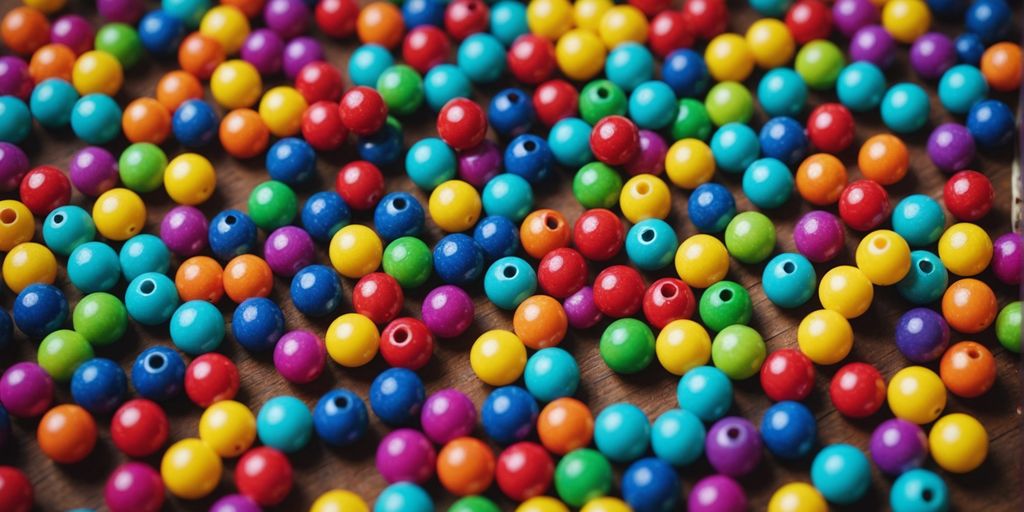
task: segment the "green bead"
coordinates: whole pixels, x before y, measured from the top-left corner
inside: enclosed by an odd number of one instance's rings
[[[761,336],[756,330],[744,325],[733,325],[725,328],[715,336],[712,346],[712,360],[715,366],[733,380],[741,380],[746,379],[758,373],[766,357],[766,346]]]
[[[752,304],[749,294],[745,288],[736,282],[728,281],[720,281],[706,289],[700,299],[699,306],[700,317],[705,326],[714,331],[721,331],[729,326],[739,324],[746,325],[750,320],[752,313]]]
[[[611,323],[605,330],[600,338],[599,349],[602,358],[610,369],[618,373],[636,373],[646,368],[651,362],[655,354],[655,337],[649,326],[640,320],[629,318],[622,318]]]
[[[674,140],[679,140],[687,138],[695,138],[706,142],[711,135],[712,124],[706,108],[700,101],[692,98],[679,99],[676,117],[671,127],[671,135]]]
[[[137,192],[143,193],[155,191],[162,186],[164,173],[168,163],[166,155],[160,147],[150,143],[136,143],[127,147],[120,155],[118,165],[120,178],[125,187]]]
[[[1022,314],[1021,301],[1015,301],[1005,306],[1000,312],[996,320],[996,334],[997,338],[1004,348],[1018,355],[1021,351],[1021,333]]]
[[[123,302],[115,296],[108,293],[100,292],[87,295],[81,299],[75,307],[72,317],[73,326],[75,331],[83,336],[89,343],[99,346],[109,345],[121,339],[127,329],[127,313]]]
[[[62,329],[55,331],[44,338],[39,347],[37,355],[37,362],[55,381],[64,382],[69,381],[75,370],[84,362],[94,357],[94,353],[91,344],[80,334],[71,330]]]
[[[776,232],[774,224],[768,217],[758,212],[750,211],[737,214],[727,226],[725,232],[725,244],[730,255],[738,261],[749,264],[761,262],[771,255],[776,242]]]
[[[613,208],[618,202],[623,182],[617,171],[602,162],[592,162],[581,167],[574,177],[572,186],[574,195],[580,204],[586,209],[599,208]]]
[[[721,126],[731,122],[748,123],[753,116],[754,106],[752,95],[746,87],[738,82],[727,81],[716,84],[708,93],[705,99],[705,107],[712,122],[717,125]]]
[[[602,118],[612,115],[626,115],[628,106],[627,98],[621,87],[611,81],[602,79],[589,82],[581,91],[579,99],[579,109],[582,119],[593,126]]]
[[[291,223],[297,214],[297,201],[294,191],[287,185],[279,181],[271,180],[257,185],[252,191],[248,200],[248,213],[256,225],[265,230],[270,231]]]
[[[424,101],[424,93],[422,77],[412,68],[406,65],[394,65],[384,70],[378,79],[376,87],[388,107],[389,112],[399,115],[407,115],[416,111]]]
[[[385,272],[396,279],[403,288],[415,288],[421,285],[430,277],[432,270],[432,254],[430,249],[423,241],[416,237],[406,236],[397,239],[388,244],[383,254],[382,263]]]
[[[610,491],[613,478],[612,467],[606,458],[596,450],[584,448],[571,451],[562,458],[556,466],[554,478],[555,488],[561,500],[573,507],[579,507],[591,500],[605,495]]]
[[[447,512],[500,512],[501,509],[491,500],[483,496],[468,496],[460,499],[451,505]]]
[[[835,44],[827,40],[814,40],[804,45],[797,54],[795,62],[795,70],[804,80],[811,89],[824,90],[833,88],[846,63],[843,53]]]
[[[143,57],[143,49],[140,38],[136,30],[127,24],[119,23],[110,23],[103,26],[96,34],[94,45],[96,50],[103,51],[110,54],[116,58],[124,68],[132,67]]]

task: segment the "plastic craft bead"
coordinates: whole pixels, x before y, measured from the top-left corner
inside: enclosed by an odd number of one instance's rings
[[[120,466],[112,472],[106,483],[104,491],[105,501],[112,512],[126,512],[130,511],[153,512],[160,510],[164,502],[164,486],[158,471],[143,463],[129,462]]]
[[[487,296],[495,305],[503,309],[511,310],[518,306],[521,302],[534,293],[537,283],[537,276],[533,269],[522,259],[515,257],[505,257],[494,262],[485,273],[484,280],[484,289]]]
[[[12,365],[0,376],[0,400],[3,400],[4,407],[11,416],[23,418],[34,418],[40,416],[48,410],[53,399],[54,383],[49,374],[38,364],[27,362],[20,362]]]
[[[67,318],[68,312],[68,305],[65,296],[58,288],[48,285],[39,283],[26,286],[18,295],[12,307],[12,315],[15,325],[31,339],[40,339],[61,327]]]
[[[447,491],[458,496],[477,494],[489,487],[493,479],[495,464],[494,455],[486,444],[474,438],[468,437],[454,439],[444,446],[438,454],[437,463],[437,471],[439,480]],[[469,503],[461,500],[452,506],[458,510],[458,503]],[[473,506],[466,504],[468,510],[477,510]]]
[[[96,414],[108,414],[114,411],[124,399],[127,392],[127,378],[123,370],[114,362],[108,359],[100,358],[95,358],[84,362],[75,370],[71,380],[71,388],[72,396],[75,402],[90,412]]]
[[[775,491],[770,500],[767,508],[768,512],[789,512],[794,511],[823,512],[828,510],[828,506],[822,494],[812,485],[802,482],[793,482],[784,485]]]
[[[880,373],[872,365],[856,362],[847,364],[840,368],[833,377],[830,385],[829,392],[832,402],[836,409],[845,416],[855,418],[864,418],[870,416],[879,410],[885,401],[886,391],[885,383]]]
[[[398,426],[407,424],[420,416],[420,410],[425,400],[425,394],[423,383],[415,373],[410,370],[402,368],[391,368],[379,374],[374,380],[370,390],[369,397],[370,405],[376,415],[385,423],[392,426]]]
[[[806,158],[798,167],[795,179],[797,190],[804,199],[817,206],[824,206],[832,204],[838,201],[847,182],[847,172],[845,166],[834,156],[823,153],[818,153]]]
[[[802,400],[808,396],[813,388],[815,371],[810,359],[802,353],[793,349],[782,349],[773,352],[768,355],[760,371],[760,383],[766,394],[773,400],[777,401],[788,400]]]
[[[484,430],[490,438],[502,445],[514,443],[525,439],[531,432],[537,420],[539,409],[535,400],[525,389],[517,386],[505,386],[496,389],[490,393],[481,407],[481,420]]]
[[[461,233],[444,236],[435,246],[433,256],[433,267],[438,276],[447,283],[463,285],[478,279],[484,270],[485,253],[473,238]],[[394,241],[385,252],[384,265],[385,271],[396,277],[405,288],[414,288],[423,283],[429,275],[430,266],[428,257],[421,260],[417,259],[418,251],[414,247],[421,246],[425,257],[428,250],[422,242],[413,242],[413,239],[407,237]],[[400,270],[396,260],[401,252],[398,247],[402,247],[407,254]]]
[[[538,418],[537,427],[538,435],[545,448],[556,454],[563,455],[579,448],[585,447],[590,441],[593,435],[594,421],[590,412],[583,403],[573,398],[561,398],[553,401],[543,408]]]
[[[75,287],[85,293],[107,291],[117,284],[119,277],[119,263],[118,256],[110,246],[101,242],[87,242],[78,246],[70,255],[66,269],[70,280]]]
[[[524,381],[527,389],[533,397],[543,402],[547,402],[574,395],[579,382],[579,368],[574,358],[566,351],[556,347],[549,347],[539,350],[528,359],[524,372]]]
[[[690,288],[683,282],[674,278],[663,278],[650,285],[644,294],[642,306],[645,317],[652,326],[659,329],[665,328],[668,324],[680,319],[689,319],[696,308],[696,301]],[[669,341],[670,346],[676,344]]]
[[[59,382],[66,382],[70,380],[75,370],[82,364],[94,356],[92,347],[82,336],[74,331],[62,329],[52,332],[43,339],[37,351],[37,359],[40,366],[55,380]]]
[[[794,459],[801,458],[809,454],[814,447],[817,441],[816,423],[814,417],[808,408],[799,402],[791,401],[781,401],[768,408],[762,418],[760,432],[765,447],[774,455],[783,459]]]
[[[920,424],[925,424],[935,420],[940,415],[946,404],[946,390],[939,376],[927,368],[916,366],[912,366],[903,369],[893,376],[888,386],[887,395],[889,405],[896,417]]]
[[[968,167],[975,157],[975,147],[974,140],[965,126],[953,123],[945,123],[934,129],[929,136],[927,147],[930,159],[942,170],[946,172],[954,172]]]
[[[161,473],[165,486],[171,494],[186,499],[199,499],[213,491],[219,481],[223,469],[221,460],[208,446],[198,439],[194,438],[188,438],[173,444],[164,454],[161,464]]]
[[[480,335],[471,347],[470,358],[471,367],[478,378],[484,382],[493,386],[507,385],[517,380],[523,373],[527,360],[526,350],[521,340],[511,332],[499,330],[491,330]]]
[[[799,74],[788,68],[776,68],[765,73],[758,85],[758,99],[767,114],[774,116],[794,116],[801,113],[807,100],[808,92],[807,85]]]
[[[893,229],[909,244],[914,247],[924,246],[933,243],[938,240],[942,233],[945,223],[945,215],[937,202],[929,197],[921,194],[913,194],[900,201],[893,210],[892,217]]]
[[[418,370],[427,364],[433,352],[434,344],[433,335],[425,324],[413,318],[400,318],[391,322],[381,333],[380,353],[386,362],[393,367],[404,367],[414,370]]]
[[[996,320],[996,336],[1002,346],[1013,353],[1020,353],[1021,311],[1021,301],[1015,301],[1004,307],[1000,312]]]
[[[247,451],[255,441],[257,433],[256,418],[244,404],[229,399],[225,399],[207,406],[199,421],[199,436],[202,441],[221,457],[237,457]]]
[[[369,318],[357,313],[349,313],[340,316],[332,322],[325,335],[325,342],[328,353],[335,362],[347,367],[358,367],[369,363],[377,353],[380,341],[380,337],[378,329]]]
[[[735,216],[727,225],[725,231],[725,243],[730,255],[739,261],[746,263],[756,263],[762,261],[768,257],[774,249],[776,239],[775,226],[768,217],[758,212],[744,212]]]
[[[811,467],[811,478],[814,485],[826,500],[839,504],[849,504],[858,501],[868,490],[870,486],[870,467],[867,457],[856,447],[846,444],[834,444],[824,448],[815,457]]]
[[[736,512],[747,509],[747,500],[742,487],[731,478],[724,475],[712,475],[699,480],[694,486],[688,498],[688,509],[694,512],[704,512],[721,511]]]
[[[650,436],[650,425],[644,413],[634,405],[626,403],[619,403],[608,406],[595,419],[594,440],[596,445],[603,455],[616,462],[628,462],[639,458],[648,448]]]
[[[86,410],[76,405],[62,404],[51,409],[41,418],[37,431],[37,439],[41,452],[55,462],[62,464],[71,464],[81,461],[91,453],[96,443],[97,433],[95,421]]]
[[[937,511],[948,509],[948,489],[942,478],[928,470],[920,469],[913,469],[903,474],[894,482],[890,492],[889,504],[895,512],[908,512],[915,510]]]
[[[139,354],[132,367],[131,374],[131,381],[137,393],[143,397],[157,401],[166,401],[178,395],[182,389],[186,368],[181,356],[175,351],[165,347],[157,346],[148,349]]]
[[[870,444],[870,453],[875,464],[886,474],[897,475],[921,466],[928,454],[928,440],[921,428],[914,423],[903,419],[894,418],[883,422],[872,433]]]
[[[701,231],[712,233],[717,233],[723,231],[736,215],[735,201],[728,189],[718,183],[705,183],[695,188],[688,201],[688,215],[691,221]]]
[[[974,417],[960,413],[953,413],[940,418],[933,426],[929,434],[929,446],[932,457],[941,468],[953,473],[966,473],[972,471],[981,465],[987,456],[989,447],[989,437],[983,425]]]
[[[709,461],[714,469],[720,473],[731,476],[741,476],[750,472],[760,463],[762,448],[761,438],[753,424],[745,419],[733,416],[724,418],[715,422],[708,431],[705,443],[705,451]]]
[[[954,174],[947,182],[944,188],[943,199],[952,216],[960,221],[971,222],[980,220],[991,210],[994,196],[994,191],[991,181],[981,173],[974,171],[966,170]]]
[[[405,481],[414,482],[424,482],[432,476],[435,467],[436,455],[429,439],[423,434],[417,431],[403,428],[393,431],[382,439],[377,449],[376,456],[376,466],[386,481],[391,482]]]
[[[853,332],[847,319],[838,312],[826,309],[815,311],[807,315],[801,322],[798,329],[797,339],[800,350],[814,362],[823,365],[834,364],[845,358],[853,347]]]
[[[122,188],[113,188],[100,195],[94,204],[92,211],[93,220],[100,235],[110,240],[119,241],[127,240],[143,230],[146,219],[146,206],[140,197],[130,190]]]
[[[943,355],[940,366],[940,376],[947,388],[956,395],[970,398],[980,396],[987,392],[995,382],[996,376],[996,370],[995,361],[990,351],[981,344],[969,340],[955,344]]]

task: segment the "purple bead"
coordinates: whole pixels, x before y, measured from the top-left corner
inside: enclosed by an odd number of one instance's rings
[[[160,226],[160,238],[172,252],[182,257],[190,257],[199,253],[207,245],[208,229],[208,221],[199,209],[191,206],[177,206],[168,212],[163,219]]]
[[[40,416],[48,409],[52,401],[54,385],[52,379],[43,368],[37,364],[28,362],[19,362],[8,368],[0,378],[0,401],[12,416],[27,418]]]
[[[134,25],[141,17],[144,10],[144,6],[142,0],[97,0],[96,5],[99,14],[111,22],[119,22]]]
[[[665,156],[668,150],[667,145],[663,138],[655,132],[648,130],[639,130],[639,142],[640,150],[637,156],[631,161],[626,164],[625,169],[630,175],[647,174],[659,175],[664,172]]]
[[[377,448],[375,462],[378,471],[388,483],[402,482],[404,481],[422,484],[429,480],[433,474],[436,458],[436,453],[429,439],[422,433],[412,429],[404,428],[393,431],[382,439]]]
[[[923,35],[915,40],[910,50],[910,64],[918,75],[926,79],[937,79],[957,62],[957,53],[953,41],[946,35],[936,32],[931,32]]]
[[[906,420],[895,418],[881,423],[872,433],[869,450],[872,458],[878,468],[883,472],[890,475],[898,475],[908,470],[920,467],[928,455],[928,441],[923,431],[918,425]]]
[[[1020,234],[1010,232],[1003,235],[996,239],[994,243],[994,250],[992,262],[992,268],[994,273],[999,280],[1009,285],[1020,285],[1022,274],[1022,262],[1024,262],[1024,239]]]
[[[230,494],[219,499],[210,507],[209,512],[262,512],[262,508],[249,498],[239,494]]]
[[[929,308],[914,308],[902,315],[897,323],[895,334],[895,342],[901,353],[909,360],[916,363],[925,363],[938,359],[945,351],[949,344],[950,336],[950,330],[943,316]]]
[[[111,512],[122,512],[155,511],[160,509],[164,501],[164,487],[160,474],[147,464],[136,462],[128,462],[120,466],[113,471],[106,482],[104,493],[106,503]]]
[[[879,9],[869,0],[836,0],[832,9],[833,20],[836,27],[847,37],[851,37],[860,29],[868,25],[878,23],[879,19]]]
[[[598,323],[603,317],[594,300],[592,287],[585,286],[567,298],[563,302],[563,307],[566,313],[569,323],[573,328],[580,329],[586,329],[592,327]]]
[[[894,57],[896,44],[891,35],[880,25],[873,24],[861,28],[852,36],[849,46],[849,54],[852,61],[868,61],[883,69],[887,68],[892,62]]]
[[[283,68],[285,75],[288,79],[293,80],[299,73],[303,67],[312,62],[321,61],[325,60],[323,49],[317,41],[310,37],[304,36],[295,38],[288,42],[283,51]]]
[[[469,435],[476,426],[477,412],[473,402],[464,393],[450,388],[441,390],[429,396],[426,400],[421,411],[421,425],[424,432],[434,443],[444,444],[458,437]]]
[[[241,58],[250,63],[262,74],[276,74],[281,70],[283,57],[284,44],[281,38],[274,32],[264,27],[251,32],[245,41],[240,51]]]
[[[304,230],[295,226],[285,226],[275,230],[268,236],[264,245],[264,258],[274,273],[281,276],[290,277],[294,275],[301,269],[313,263],[315,258],[315,248],[311,236]]]
[[[473,322],[475,309],[471,297],[462,289],[454,285],[442,285],[430,291],[423,300],[421,308],[422,321],[434,335],[443,338],[450,338],[457,337],[468,329]]]
[[[309,9],[303,0],[270,0],[265,4],[263,15],[266,26],[286,40],[296,37],[306,32],[308,21],[311,16]]]
[[[311,382],[320,376],[325,366],[326,354],[324,343],[315,335],[309,331],[297,330],[284,334],[275,346],[273,358],[275,367],[280,374],[287,380],[294,383],[303,384]]]
[[[51,43],[57,43],[66,45],[77,55],[85,52],[93,48],[95,33],[92,26],[87,19],[81,16],[73,14],[68,14],[61,17],[54,21],[51,27]]]
[[[693,487],[688,498],[688,512],[745,512],[747,508],[747,499],[741,486],[733,479],[724,475],[712,475],[699,480]]]
[[[705,443],[705,451],[710,464],[716,471],[731,476],[742,476],[754,470],[762,458],[762,442],[756,427],[749,421],[743,418],[733,416],[724,418],[714,423],[708,432]]]
[[[944,123],[935,128],[930,135],[927,144],[927,150],[930,158],[938,168],[948,173],[960,171],[968,167],[974,159],[975,153],[975,141],[965,126],[957,123]]]
[[[486,139],[474,148],[458,153],[458,170],[460,178],[475,187],[480,188],[484,186],[501,171],[503,159],[500,150],[494,142]]]
[[[28,70],[28,65],[23,59],[13,56],[0,56],[0,96],[7,95],[12,95],[18,97],[23,100],[28,100],[34,87],[33,82]]]
[[[72,156],[69,168],[69,178],[76,189],[86,196],[96,197],[116,186],[119,180],[117,161],[110,152],[101,147],[89,146],[80,150]]]
[[[24,176],[29,170],[29,160],[27,156],[21,148],[13,144],[5,142],[0,142],[0,191],[5,192],[13,191],[18,189]]]
[[[793,237],[797,250],[811,261],[818,263],[826,262],[834,258],[842,251],[845,241],[845,232],[841,222],[835,215],[825,211],[815,210],[802,216],[794,228]]]

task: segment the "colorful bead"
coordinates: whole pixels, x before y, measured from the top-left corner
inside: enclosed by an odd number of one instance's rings
[[[484,430],[490,438],[500,444],[505,445],[524,440],[530,434],[537,419],[539,409],[535,400],[525,389],[517,386],[504,386],[496,389],[490,393],[482,405],[480,415]]]
[[[478,378],[488,384],[495,386],[507,385],[517,380],[523,373],[527,359],[525,347],[516,335],[508,331],[496,330],[491,330],[480,335],[471,347],[470,358],[471,367]]]
[[[41,452],[55,462],[62,464],[70,464],[79,462],[88,456],[95,446],[97,435],[96,425],[92,416],[84,409],[76,405],[62,404],[51,409],[41,418],[37,431],[37,441]]]
[[[800,350],[813,361],[818,364],[828,365],[837,363],[846,357],[852,348],[853,342],[853,332],[848,320],[840,313],[832,310],[825,309],[812,312],[805,317],[799,325],[797,339]]]
[[[916,366],[912,366],[903,369],[893,376],[888,386],[887,394],[889,405],[896,417],[920,424],[925,424],[935,420],[941,413],[946,404],[946,390],[939,376],[927,368]]]
[[[816,455],[811,467],[811,478],[814,485],[826,500],[839,504],[849,504],[860,500],[868,490],[870,486],[870,467],[867,457],[857,448],[848,444],[834,444],[826,447]]]
[[[572,238],[572,243],[583,256],[592,261],[606,261],[617,255],[621,250],[627,234],[619,217],[609,210],[602,208],[595,208],[584,212],[577,220],[574,226]],[[656,220],[640,221],[646,225],[653,225]]]
[[[148,349],[139,354],[134,363],[131,372],[131,382],[137,393],[145,398],[158,401],[166,401],[178,395],[182,389],[186,368],[181,356],[175,351],[165,347],[156,346]]]
[[[317,403],[313,412],[313,424],[318,436],[331,446],[337,447],[349,445],[364,436],[367,428],[368,420],[368,413],[364,402],[354,393],[345,389],[335,389],[323,395]]]
[[[954,174],[947,182],[943,190],[943,199],[948,209],[955,219],[962,221],[971,222],[980,220],[991,210],[994,197],[994,191],[991,181],[981,173],[974,171],[966,170]]]
[[[79,246],[93,240],[95,236],[95,226],[87,211],[77,206],[67,205],[55,209],[47,216],[42,229],[44,241],[49,248],[60,255],[69,255]],[[26,220],[30,226],[32,217],[22,204],[11,201],[10,206],[15,216],[14,221],[6,224],[6,228],[12,230],[22,229]],[[19,243],[31,239],[13,233],[10,239],[12,243],[8,250]],[[0,205],[0,214],[3,211]]]
[[[193,438],[188,438],[173,444],[164,454],[161,464],[161,474],[164,484],[169,492],[174,495],[186,499],[199,499],[213,491],[220,479],[222,471],[222,462],[215,452],[199,439]]]
[[[743,287],[737,283],[730,281],[720,281],[707,288],[701,297],[699,305],[700,318],[706,327],[713,331],[720,331],[731,325],[748,323],[752,314],[752,306],[749,295]]]
[[[376,467],[387,482],[425,482],[432,476],[435,466],[436,454],[430,440],[423,434],[418,431],[406,428],[402,428],[393,431],[384,437],[378,445],[376,453]],[[399,507],[395,510],[404,510]]]
[[[797,511],[816,512],[824,512],[828,510],[828,506],[822,494],[812,485],[802,482],[793,482],[784,485],[775,491],[770,499],[767,510],[771,512],[793,512]]]
[[[761,460],[762,454],[762,443],[761,438],[754,425],[747,420],[739,417],[732,416],[716,421],[709,430],[705,442],[705,451],[709,462],[716,471],[731,476],[741,476],[754,470]]]
[[[688,510],[695,512],[711,512],[715,511],[728,512],[738,512],[747,509],[747,499],[741,486],[730,477],[723,475],[712,475],[701,479],[694,486],[690,493],[688,500]]]
[[[127,392],[127,378],[123,370],[114,362],[108,359],[100,358],[95,358],[84,362],[75,371],[71,379],[71,389],[73,400],[87,410],[95,414],[108,414],[114,411],[124,399]]]
[[[390,368],[378,374],[372,383],[369,394],[370,405],[375,415],[383,422],[391,426],[399,426],[409,423],[420,416],[420,410],[425,400],[425,393],[423,383],[417,375],[410,370],[402,368]]]
[[[995,361],[990,351],[982,345],[971,341],[966,341],[955,344],[943,355],[940,366],[940,376],[947,388],[956,395],[970,398],[980,396],[988,391],[994,383],[996,378],[996,370]]]
[[[4,407],[12,416],[24,418],[34,418],[40,416],[48,410],[53,399],[53,381],[49,374],[38,364],[27,362],[20,362],[12,365],[0,376],[0,400],[3,400]]]
[[[580,506],[590,500],[604,495],[610,490],[613,478],[611,466],[606,458],[597,451],[583,448],[570,452],[561,459],[555,469],[554,480],[555,488],[560,498],[567,504],[574,506]]]
[[[995,322],[996,326],[996,336],[1002,346],[1013,353],[1020,353],[1021,311],[1021,301],[1015,301],[1005,306],[1000,312]]]
[[[549,347],[539,350],[528,358],[524,373],[524,381],[527,389],[533,397],[542,402],[548,402],[573,395],[577,388],[579,381],[579,368],[574,358],[565,350],[555,347]]]
[[[940,418],[933,426],[929,434],[929,446],[932,457],[940,467],[953,473],[966,473],[974,470],[984,462],[988,453],[989,437],[983,425],[974,417],[960,413],[954,413]]]
[[[896,475],[912,470],[921,466],[928,455],[928,440],[925,434],[917,424],[903,419],[894,418],[885,421],[876,427],[871,437],[870,446],[870,451],[873,461],[885,474]]]
[[[537,284],[537,276],[532,267],[525,261],[517,257],[512,256],[495,260],[484,274],[484,290],[489,300],[501,309],[512,310],[524,300],[535,292]]]
[[[234,363],[225,356],[215,353],[208,353],[197,357],[190,363],[186,369],[184,384],[186,394],[192,402],[202,407],[208,407],[215,402],[233,399],[237,393],[240,385],[240,379],[238,370]]]
[[[144,511],[149,512],[160,510],[164,502],[164,486],[158,471],[143,463],[129,462],[120,466],[112,472],[106,483],[104,494],[106,504],[112,512]]]
[[[257,434],[256,418],[244,404],[226,398],[207,406],[199,421],[199,438],[220,457],[237,457],[247,451],[255,441]]]
[[[930,471],[922,469],[913,469],[904,473],[894,482],[890,492],[889,504],[895,512],[908,512],[917,510],[934,511],[946,510],[949,506],[948,488],[942,478]]]
[[[675,320],[684,319],[689,319],[693,314],[696,304],[693,294],[689,287],[683,281],[673,278],[663,278],[650,285],[644,294],[642,307],[645,317],[653,327],[661,329]]]

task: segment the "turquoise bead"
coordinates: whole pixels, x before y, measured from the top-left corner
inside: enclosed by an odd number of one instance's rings
[[[923,469],[914,469],[902,474],[893,484],[890,491],[890,502],[893,512],[944,512],[948,510],[949,506],[948,488],[943,479],[933,472]]]
[[[454,151],[439,138],[424,138],[413,145],[406,154],[406,171],[410,179],[419,187],[427,191],[431,191],[443,182],[453,179],[456,175],[457,169],[456,157]]]
[[[260,410],[257,416],[257,435],[262,444],[286,453],[294,453],[307,445],[311,437],[313,428],[313,417],[308,407],[300,399],[290,396],[277,396],[267,401]]]
[[[426,101],[429,107],[437,113],[450,100],[461,97],[470,97],[472,90],[471,82],[461,68],[451,64],[440,64],[430,69],[424,77],[424,93]]]
[[[33,90],[29,102],[29,108],[33,117],[43,126],[49,129],[57,129],[69,126],[71,114],[75,104],[79,98],[79,94],[69,82],[58,78],[51,78],[40,82]]]
[[[399,482],[386,487],[379,495],[374,505],[373,512],[434,512],[434,505],[428,493],[420,486],[407,482]]]
[[[7,142],[16,144],[20,143],[27,138],[31,131],[32,125],[32,117],[28,106],[19,98],[12,96],[0,96],[0,142]]]
[[[925,250],[916,250],[911,252],[911,265],[908,273],[896,286],[899,293],[908,301],[917,305],[923,305],[935,302],[941,298],[945,291],[948,283],[948,275],[945,267],[940,258],[933,253]]]
[[[170,252],[165,243],[156,236],[148,234],[139,234],[126,241],[120,250],[119,257],[121,272],[126,280],[130,281],[143,274],[151,272],[166,274],[170,266]]]
[[[912,247],[926,246],[937,241],[944,231],[946,219],[943,211],[938,202],[928,196],[920,194],[913,194],[900,201],[892,211],[892,222],[893,230],[903,238]]]
[[[732,404],[733,386],[728,376],[717,368],[710,366],[700,366],[689,371],[681,378],[677,388],[677,399],[681,409],[691,412],[705,422],[712,422],[724,416]]]
[[[458,66],[469,80],[475,83],[482,84],[494,82],[500,78],[506,67],[506,51],[500,40],[493,35],[481,32],[472,35],[464,40],[458,48],[456,61]],[[490,14],[494,15],[493,9]]]
[[[985,77],[977,67],[967,64],[961,64],[952,67],[943,74],[939,82],[938,91],[939,99],[944,108],[954,114],[966,115],[974,105],[988,96],[989,89]]]
[[[651,438],[651,443],[654,454],[659,458],[675,466],[686,466],[696,461],[703,453],[703,449],[705,444],[706,430],[700,419],[692,412],[682,409],[671,409],[660,415],[655,421],[652,427]]]
[[[769,116],[775,117],[782,116],[797,117],[803,110],[807,100],[808,92],[807,86],[802,77],[791,68],[775,68],[765,74],[760,80],[757,91],[758,101]]]
[[[547,402],[564,397],[570,397],[575,393],[579,383],[579,368],[573,356],[565,350],[557,347],[550,347],[539,350],[528,359],[524,373],[524,379],[527,390],[538,401]]]
[[[149,272],[138,276],[130,282],[125,292],[125,304],[129,316],[137,322],[145,325],[154,326],[166,322],[171,318],[179,303],[179,298],[174,282],[164,274],[153,272]]]
[[[788,201],[793,194],[795,183],[792,172],[782,161],[774,158],[761,158],[750,164],[744,172],[742,186],[744,193],[751,202],[756,206],[763,209],[771,209],[780,207]]]
[[[616,462],[630,462],[644,455],[648,448],[651,435],[651,428],[648,420],[644,412],[634,405],[627,403],[616,403],[607,407],[595,418],[594,427],[594,442],[600,452],[610,460]]]
[[[725,124],[716,131],[712,137],[710,145],[717,167],[723,171],[736,174],[745,171],[758,157],[760,153],[760,144],[757,134],[748,125],[734,122]]]
[[[664,81],[652,80],[643,83],[637,86],[630,95],[628,103],[629,116],[640,129],[658,130],[667,126],[675,119],[678,107],[674,91]]]
[[[625,246],[628,257],[635,266],[643,270],[659,270],[672,262],[679,244],[678,238],[674,230],[669,224],[662,220],[653,218],[641,221],[630,228],[626,236]]]
[[[864,112],[877,108],[882,100],[887,85],[885,77],[881,70],[874,64],[866,61],[857,61],[846,66],[840,74],[836,84],[837,96],[841,103],[853,112]]]
[[[608,53],[605,64],[605,72],[608,79],[618,85],[627,93],[631,92],[641,84],[653,78],[654,60],[650,51],[644,46],[635,42],[627,42],[619,45]]]
[[[512,256],[499,259],[490,266],[485,275],[484,282],[484,289],[487,296],[497,307],[507,310],[513,310],[523,301],[535,292],[537,284],[537,278],[534,270],[526,261],[517,257]]]
[[[549,130],[548,144],[556,160],[562,165],[569,168],[578,168],[594,160],[589,141],[592,127],[581,119],[572,117],[560,120]]]
[[[519,36],[529,33],[529,29],[527,21],[526,8],[523,3],[511,0],[502,0],[491,7],[489,24],[491,33],[496,37],[506,46],[510,46]]]
[[[68,260],[67,267],[68,277],[72,284],[84,293],[90,293],[110,290],[116,285],[120,277],[118,256],[110,246],[104,243],[94,241],[79,245],[71,254]]]
[[[816,292],[817,278],[814,268],[810,261],[802,255],[797,253],[782,253],[771,259],[764,269],[762,277],[762,286],[765,294],[770,301],[777,306],[784,308],[796,308],[806,303]]]
[[[508,173],[503,173],[490,180],[485,186],[482,192],[482,200],[483,208],[487,215],[500,215],[518,223],[533,210],[534,198],[532,187],[528,181],[519,175]]]
[[[69,255],[77,246],[94,240],[96,232],[95,225],[90,214],[82,208],[74,205],[65,205],[52,210],[45,219],[42,230],[44,242],[54,252],[61,255]]]
[[[121,133],[121,125],[122,111],[113,98],[104,94],[89,94],[79,99],[74,106],[71,117],[71,124],[72,130],[77,137],[89,144],[99,145],[107,143],[118,137]]]
[[[389,51],[384,47],[374,44],[366,44],[353,51],[349,59],[348,68],[349,77],[354,85],[375,88],[379,77],[384,70],[394,65],[394,59]]]
[[[225,321],[218,308],[209,302],[194,299],[179,306],[172,316],[170,324],[170,337],[175,346],[187,354],[194,356],[210,352],[219,347],[225,335]]]
[[[894,132],[905,134],[914,132],[921,128],[927,123],[930,111],[930,105],[928,95],[920,86],[912,83],[899,83],[890,88],[883,98],[881,105],[881,117],[886,126]]]
[[[850,505],[859,500],[867,491],[871,483],[871,469],[869,461],[861,450],[848,444],[834,444],[825,447],[815,456],[811,469],[811,478],[814,485],[827,501],[842,505]]]

